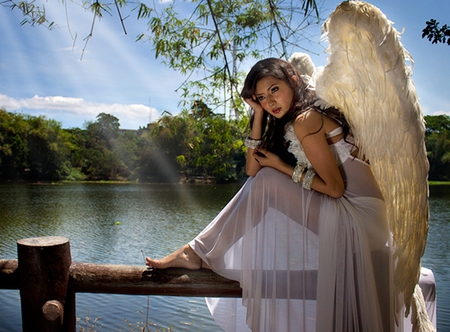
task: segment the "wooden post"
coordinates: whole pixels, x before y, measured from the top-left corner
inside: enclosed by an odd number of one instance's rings
[[[68,238],[51,236],[49,237],[27,238],[18,241],[18,263],[22,316],[22,332],[75,332],[75,313],[74,296],[68,296],[69,273],[71,262],[70,246]]]
[[[14,289],[18,290],[19,286],[18,279],[19,281],[18,268],[18,260],[0,260],[0,289]]]

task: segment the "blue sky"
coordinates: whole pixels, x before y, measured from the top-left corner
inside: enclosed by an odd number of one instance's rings
[[[45,5],[47,16],[58,25],[51,30],[41,27],[21,26],[22,17],[19,11],[0,6],[0,106],[11,112],[20,112],[37,116],[42,115],[61,122],[63,128],[80,127],[87,121],[95,121],[97,115],[102,112],[117,116],[123,129],[135,129],[157,119],[165,109],[173,114],[179,113],[180,93],[176,91],[184,79],[180,74],[168,68],[155,58],[150,42],[135,42],[136,35],[147,30],[146,22],[130,17],[126,20],[127,35],[125,35],[117,18],[106,16],[96,23],[93,38],[89,40],[86,50],[83,55],[84,41],[91,27],[92,15],[81,8],[74,2],[49,0]],[[442,44],[433,44],[421,38],[421,32],[427,20],[434,18],[442,24],[450,24],[450,0],[374,0],[370,3],[380,8],[400,31],[404,30],[401,41],[414,58],[413,78],[425,115],[450,114],[450,46]],[[324,45],[303,45],[312,51],[311,55],[316,65],[324,65],[327,59],[323,52]],[[325,10],[323,15],[327,16],[341,1],[325,0],[323,6]],[[321,27],[315,27],[310,33],[319,39]]]

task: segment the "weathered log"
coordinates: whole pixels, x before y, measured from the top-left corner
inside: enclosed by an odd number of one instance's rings
[[[163,270],[151,269],[141,266],[109,265],[82,263],[73,263],[70,269],[70,283],[75,292],[123,294],[157,295],[176,296],[197,296],[202,297],[206,296],[219,297],[241,297],[242,291],[238,282],[224,278],[209,270],[203,269],[194,271],[180,268],[172,268]]]
[[[154,270],[139,266],[94,264],[73,262],[69,271],[69,287],[72,292],[120,294],[155,295],[203,297],[207,296],[216,297],[241,297],[242,292],[238,282],[224,278],[207,269],[203,269],[194,271],[185,269],[173,268],[162,270]],[[18,260],[0,260],[0,289],[19,289]]]
[[[75,292],[122,294],[155,295],[203,297],[242,297],[242,290],[238,282],[227,279],[207,269],[193,270],[178,268],[172,268],[161,270],[136,266],[92,264],[86,263],[73,263],[70,270],[70,284]],[[299,280],[307,279],[312,281],[317,279],[317,270],[304,271],[295,270],[291,271],[277,271],[275,276],[271,273],[266,273],[263,282],[271,285],[276,286],[276,295],[280,298],[291,298],[316,300],[316,287],[304,289],[302,283],[291,285],[289,295],[286,282],[289,273],[291,278]],[[269,297],[275,296],[272,292],[272,288],[268,287],[262,295]]]

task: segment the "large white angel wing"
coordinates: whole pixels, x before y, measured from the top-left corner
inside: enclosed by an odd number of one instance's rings
[[[323,26],[330,45],[328,51],[330,55],[322,74],[316,78],[315,86],[317,95],[328,105],[337,107],[344,113],[352,128],[360,153],[369,159],[387,204],[389,221],[395,244],[395,252],[394,256],[397,261],[394,282],[397,293],[403,293],[406,307],[408,312],[415,287],[419,277],[421,257],[424,253],[428,228],[428,187],[427,176],[429,167],[426,154],[424,138],[425,128],[422,112],[411,77],[412,72],[406,62],[410,57],[399,40],[399,33],[393,28],[392,24],[379,9],[367,3],[358,1],[349,1],[340,4]]]

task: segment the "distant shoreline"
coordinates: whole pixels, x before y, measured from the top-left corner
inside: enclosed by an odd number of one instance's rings
[[[450,181],[429,181],[429,185],[431,186],[436,185],[450,185]]]

